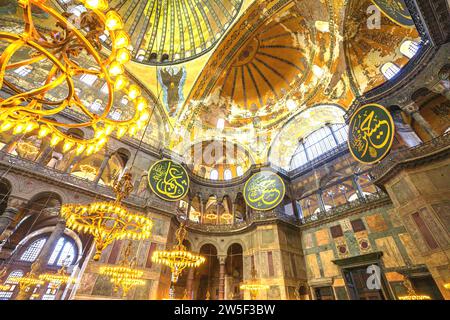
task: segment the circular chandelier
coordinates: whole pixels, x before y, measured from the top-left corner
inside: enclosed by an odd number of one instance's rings
[[[19,284],[20,291],[24,291],[23,292],[27,291],[29,287],[40,285],[44,285],[45,281],[41,280],[36,274],[35,270],[36,270],[37,265],[35,262],[31,267],[31,271],[28,272],[25,276],[17,277],[9,277],[8,281],[14,284]]]
[[[96,246],[96,252],[93,258],[97,262],[100,258],[103,250],[115,240],[127,239],[138,240],[148,239],[151,235],[151,230],[153,226],[152,220],[142,215],[129,212],[121,203],[123,199],[129,195],[133,188],[131,180],[131,173],[126,172],[120,180],[116,179],[113,184],[113,188],[116,195],[116,200],[111,202],[97,202],[86,205],[76,204],[64,204],[61,208],[61,214],[66,220],[66,225],[75,231],[87,233],[93,235]]]
[[[259,284],[253,283],[247,283],[249,284],[244,284],[240,286],[241,291],[242,290],[249,291],[251,296],[251,299],[254,300],[259,292],[263,290],[268,290],[270,286],[266,285]]]
[[[9,44],[0,56],[0,89],[9,92],[12,96],[0,99],[0,133],[9,131],[14,135],[25,134],[37,130],[39,138],[50,137],[50,144],[53,148],[60,144],[64,153],[74,149],[78,156],[84,152],[88,155],[98,151],[106,142],[109,137],[114,131],[119,138],[126,133],[133,137],[150,117],[146,99],[142,97],[140,87],[131,83],[124,74],[124,64],[132,58],[129,50],[130,38],[123,29],[123,23],[119,15],[113,10],[108,10],[108,0],[79,0],[87,9],[78,20],[74,14],[68,13],[61,14],[46,5],[46,0],[18,0],[18,4],[23,10],[24,31],[20,34],[8,32],[0,32],[0,40]],[[104,109],[100,115],[90,110],[78,95],[80,91],[75,84],[74,78],[87,75],[105,79],[108,98]],[[52,66],[46,75],[44,82],[33,89],[25,90],[8,79],[7,71],[30,67],[35,63],[43,63],[50,62]],[[114,96],[117,91],[123,92],[134,105],[134,114],[131,119],[122,121],[108,117],[114,104]],[[32,6],[35,6],[56,20],[56,28],[49,32],[38,31],[33,20]],[[74,123],[66,123],[54,118],[70,109],[76,109],[84,120]],[[109,36],[112,44],[110,52],[106,56],[102,51],[101,36]],[[91,134],[87,137],[79,138],[70,133],[70,129],[81,129],[86,128]],[[29,50],[29,58],[14,62],[13,56],[20,50]],[[95,64],[95,68],[84,67],[76,58],[87,58]],[[51,91],[58,88],[64,92],[64,98],[51,98]]]
[[[256,299],[257,295],[260,291],[267,290],[270,288],[268,285],[257,283],[256,275],[257,276],[256,270],[253,266],[251,271],[252,279],[247,283],[242,284],[240,287],[241,290],[249,291],[252,300]]]
[[[118,288],[122,288],[122,295],[125,297],[130,289],[135,286],[141,286],[145,285],[146,281],[142,278],[144,273],[142,270],[138,270],[134,268],[135,263],[135,259],[129,262],[129,258],[131,250],[131,242],[130,242],[125,252],[125,255],[119,266],[105,266],[100,268],[100,274],[110,277],[110,282],[114,284],[115,292],[117,292]]]
[[[172,277],[172,282],[175,283],[177,282],[179,276],[185,268],[194,267],[198,267],[206,261],[205,257],[189,252],[186,248],[182,243],[187,233],[184,223],[181,223],[179,228],[176,232],[176,238],[178,242],[173,248],[172,250],[155,251],[152,256],[152,261],[156,263],[162,264],[167,266],[171,269]]]

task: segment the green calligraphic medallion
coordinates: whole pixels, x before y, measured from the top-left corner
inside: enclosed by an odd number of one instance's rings
[[[244,187],[244,198],[247,205],[256,210],[266,211],[274,208],[283,200],[285,193],[285,185],[282,179],[275,173],[268,171],[263,171],[253,175],[246,183]]]
[[[405,0],[372,0],[372,1],[382,13],[388,17],[392,21],[397,24],[401,26],[410,28],[415,26],[414,22],[404,1]]]
[[[153,164],[148,173],[148,179],[151,190],[160,198],[167,201],[176,201],[185,197],[189,189],[189,183],[190,185],[189,177],[185,169],[180,164],[168,159],[164,159]]]
[[[367,164],[372,164],[380,161],[387,155],[391,148],[394,139],[395,127],[393,120],[389,112],[383,106],[375,104],[369,104],[362,107],[355,112],[350,120],[348,144],[352,155],[358,161]]]

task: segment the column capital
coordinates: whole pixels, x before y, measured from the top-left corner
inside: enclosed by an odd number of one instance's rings
[[[225,264],[227,256],[228,255],[218,255],[217,257],[219,261],[219,264]]]
[[[418,104],[416,102],[412,101],[408,101],[400,107],[401,109],[409,114],[413,114],[414,113],[419,112],[420,108]]]

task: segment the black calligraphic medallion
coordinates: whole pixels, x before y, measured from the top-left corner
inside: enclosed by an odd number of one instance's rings
[[[355,112],[350,120],[348,144],[351,153],[357,161],[367,164],[372,164],[380,161],[387,155],[391,148],[394,139],[395,127],[393,120],[389,112],[383,106],[375,104],[369,104],[362,107]]]
[[[256,210],[266,211],[275,208],[283,200],[285,193],[285,185],[282,179],[275,173],[268,171],[263,171],[253,175],[246,183],[244,187],[244,198],[247,205]]]
[[[163,159],[153,164],[148,173],[148,179],[151,190],[160,198],[167,201],[176,201],[185,197],[189,189],[189,183],[190,185],[189,177],[185,169],[180,164],[168,159]]]
[[[395,23],[401,26],[410,28],[415,26],[414,22],[404,1],[405,0],[372,0],[372,1],[382,13]]]

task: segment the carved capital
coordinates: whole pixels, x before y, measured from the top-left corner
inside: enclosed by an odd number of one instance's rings
[[[219,264],[224,265],[226,261],[227,256],[225,255],[221,255],[217,256],[217,257],[219,261]]]
[[[410,102],[401,106],[401,109],[409,114],[415,113],[419,111],[420,110],[419,105],[412,101],[410,101]]]

